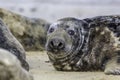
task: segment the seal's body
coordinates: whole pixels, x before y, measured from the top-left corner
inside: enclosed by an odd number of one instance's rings
[[[120,60],[120,56],[119,58],[120,52],[120,45],[119,36],[120,28],[119,24],[120,19],[118,17],[112,16],[105,16],[101,17],[90,18],[82,20],[81,20],[73,18],[66,18],[58,20],[56,23],[51,24],[51,25],[48,30],[47,36],[47,40],[46,47],[48,55],[55,68],[55,69],[59,70],[68,71],[89,71],[104,70],[106,74],[120,74],[120,64],[119,66]],[[115,21],[111,21],[113,20],[115,20]]]
[[[0,47],[0,80],[33,80],[33,78],[30,73],[23,68],[22,67],[20,63],[20,60],[16,59],[18,58],[16,57],[11,53],[8,51],[4,49],[1,49]]]
[[[38,18],[29,18],[15,13],[4,9],[0,8],[0,17],[6,25],[7,25],[11,32],[23,46],[25,50],[29,51],[34,50],[32,51],[37,50],[45,50],[46,37],[46,33],[47,27],[48,27],[50,23],[49,23],[46,21],[42,19]]]
[[[11,33],[8,28],[2,21],[0,18],[0,48],[8,50],[10,52],[16,56],[20,61],[22,66],[27,70],[29,70],[29,66],[27,62],[26,61],[26,57],[24,48],[22,46],[17,40]]]

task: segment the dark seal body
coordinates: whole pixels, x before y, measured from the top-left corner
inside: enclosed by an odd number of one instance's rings
[[[55,69],[59,70],[68,71],[96,71],[101,70],[105,72],[107,74],[113,74],[117,75],[120,74],[120,51],[120,25],[119,27],[120,21],[120,17],[118,16],[101,16],[99,17],[89,18],[82,20],[77,19],[73,18],[66,18],[58,20],[57,22],[52,24],[49,28],[47,36],[47,40],[46,47],[48,55],[55,68]]]
[[[26,61],[26,57],[24,48],[22,46],[17,40],[11,33],[8,28],[2,21],[0,18],[0,48],[5,49],[12,53],[14,55],[20,60],[21,64],[23,67],[24,68],[27,70],[29,70],[29,66],[27,62]]]

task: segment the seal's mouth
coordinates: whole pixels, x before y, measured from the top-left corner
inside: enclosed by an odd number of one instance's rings
[[[71,54],[71,50],[63,50],[61,51],[54,52],[52,51],[47,51],[48,56],[53,58],[56,59],[61,59],[66,58]]]

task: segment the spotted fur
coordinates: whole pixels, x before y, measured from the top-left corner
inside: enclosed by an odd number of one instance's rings
[[[120,74],[120,64],[119,66],[120,58],[120,52],[119,54],[120,46],[120,17],[118,16],[99,16],[101,17],[88,18],[81,20],[73,18],[66,18],[58,20],[57,22],[52,24],[49,28],[47,36],[47,40],[46,47],[48,55],[54,67],[58,70],[73,71],[96,71],[101,70],[105,72],[107,74],[113,74],[117,75]],[[63,50],[63,52],[58,52],[57,54],[50,50],[49,47],[49,41],[53,38],[57,37],[61,38],[60,34],[65,42],[65,44],[66,46],[72,44],[72,45],[68,51]],[[66,28],[68,28],[68,26],[73,28],[76,34],[73,36],[68,37],[69,35],[67,32]],[[51,33],[49,33],[49,31],[51,27],[54,27],[55,29],[56,30]],[[66,40],[70,40],[71,42],[67,43],[69,42]],[[65,39],[66,38],[68,39]]]

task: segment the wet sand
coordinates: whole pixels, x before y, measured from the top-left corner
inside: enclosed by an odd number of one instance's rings
[[[30,73],[34,76],[34,80],[120,80],[120,76],[108,75],[106,75],[102,72],[70,72],[56,71],[53,67],[49,61],[48,56],[47,57],[46,52],[27,52],[27,61],[29,62],[30,66]]]

